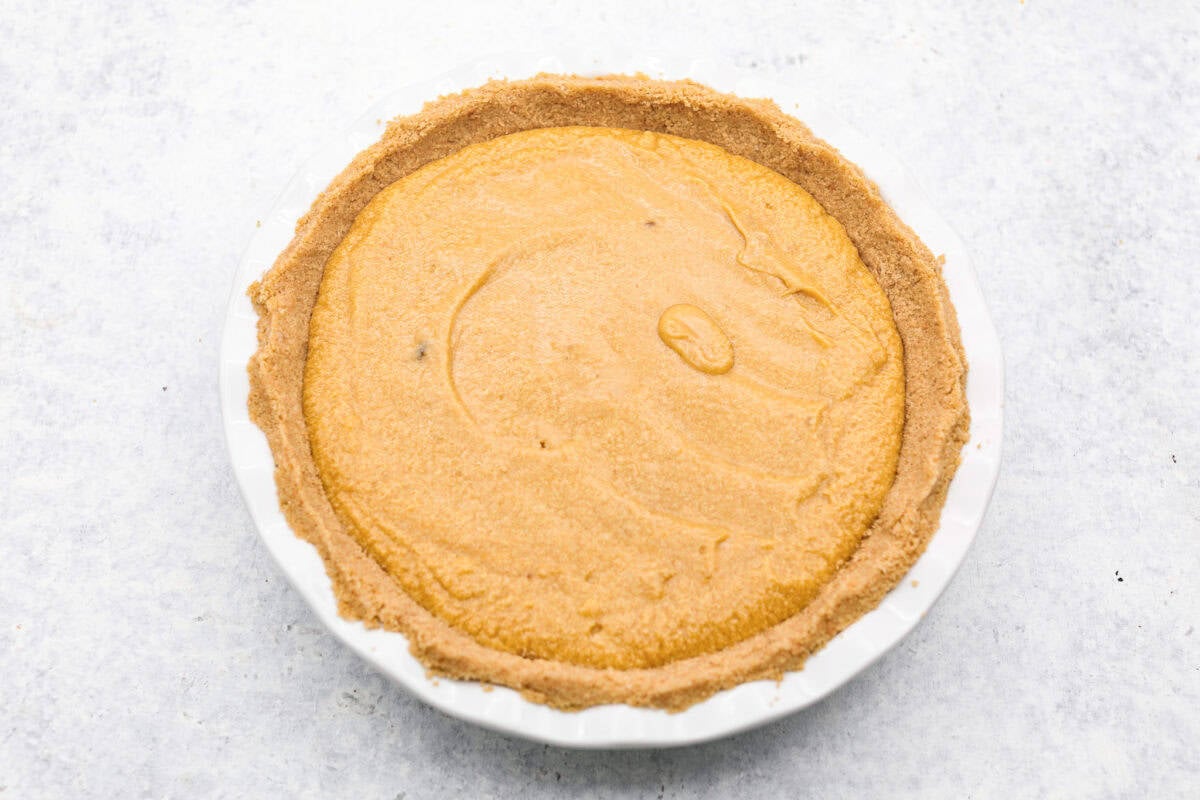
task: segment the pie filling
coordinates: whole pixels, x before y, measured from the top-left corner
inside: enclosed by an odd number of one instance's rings
[[[853,552],[879,512],[896,474],[905,410],[904,356],[889,301],[842,227],[809,193],[774,171],[711,144],[659,133],[597,126],[532,129],[480,142],[417,169],[376,194],[327,261],[311,318],[303,382],[303,414],[320,482],[340,524],[410,597],[446,624],[494,651],[594,668],[647,668],[717,651],[769,629],[803,609]]]

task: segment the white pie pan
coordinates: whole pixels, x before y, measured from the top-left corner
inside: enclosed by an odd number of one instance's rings
[[[716,62],[576,54],[556,56],[511,55],[489,58],[429,80],[412,83],[383,98],[338,138],[321,147],[289,183],[256,230],[238,267],[222,339],[220,373],[222,417],[233,470],[259,533],[282,571],[328,629],[367,661],[427,703],[452,716],[505,733],[547,743],[578,748],[634,748],[676,746],[712,740],[770,722],[819,701],[862,672],[914,628],[949,584],[980,526],[998,476],[1002,444],[1003,370],[1000,344],[963,243],[925,199],[914,180],[892,157],[828,112],[810,91],[760,78]],[[969,366],[967,394],[972,416],[970,439],[948,493],[939,528],[922,557],[880,606],[848,627],[808,660],[804,668],[777,681],[750,682],[722,692],[677,714],[616,704],[566,713],[526,700],[512,690],[428,676],[401,634],[369,629],[339,616],[330,581],[314,548],[294,535],[279,509],[273,475],[273,459],[264,436],[248,417],[246,364],[256,348],[256,317],[245,290],[268,269],[292,237],[295,223],[325,186],[360,150],[379,139],[389,118],[418,111],[425,101],[499,77],[524,78],[543,71],[583,74],[642,73],[652,77],[691,78],[747,98],[770,97],[862,168],[877,183],[888,202],[936,254],[945,255],[944,276],[959,319]]]

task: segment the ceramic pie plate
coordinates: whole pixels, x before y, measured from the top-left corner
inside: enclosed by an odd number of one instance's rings
[[[933,605],[960,566],[985,514],[999,472],[1003,406],[1003,367],[999,341],[962,242],[926,200],[912,178],[893,158],[825,110],[818,97],[801,87],[776,83],[709,60],[681,61],[581,54],[557,56],[511,55],[484,60],[426,81],[412,83],[380,100],[342,135],[322,146],[291,181],[258,226],[238,266],[223,333],[219,381],[224,429],[234,473],[261,537],[282,571],[328,629],[355,652],[422,700],[452,716],[505,733],[547,743],[578,748],[628,748],[678,746],[715,739],[767,723],[813,704],[854,678],[907,635]],[[655,78],[689,78],[746,98],[769,97],[838,149],[877,183],[885,199],[935,254],[945,255],[944,277],[957,312],[969,367],[967,397],[972,415],[970,436],[949,490],[938,529],[920,560],[878,607],[856,621],[781,681],[755,681],[722,692],[677,714],[616,704],[567,713],[525,700],[511,689],[431,677],[410,653],[403,634],[368,628],[339,616],[331,583],[314,547],[294,535],[279,508],[273,476],[274,461],[263,433],[249,420],[247,363],[257,347],[256,316],[245,290],[270,267],[292,237],[295,224],[319,194],[354,156],[381,136],[387,119],[418,111],[427,100],[475,86],[495,77],[524,78],[543,71],[581,74],[642,73]]]

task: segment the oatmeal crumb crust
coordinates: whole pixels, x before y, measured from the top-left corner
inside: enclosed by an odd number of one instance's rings
[[[965,397],[966,364],[955,314],[942,279],[940,263],[882,199],[876,186],[853,164],[770,101],[740,99],[689,81],[657,81],[638,76],[579,77],[541,74],[525,81],[498,81],[429,103],[420,113],[391,121],[382,139],[358,155],[299,220],[293,240],[249,294],[258,313],[258,349],[249,364],[251,418],[265,431],[274,456],[280,506],[294,531],[315,546],[327,565],[343,616],[406,634],[413,653],[432,673],[512,687],[535,701],[571,710],[610,702],[680,710],[728,687],[802,668],[807,657],[881,601],[920,556],[938,525],[940,512],[970,426]],[[709,142],[777,171],[811,193],[843,226],[888,297],[904,348],[905,422],[897,475],[880,512],[857,550],[807,608],[782,623],[723,650],[650,669],[602,670],[553,661],[530,659],[488,648],[442,622],[410,598],[342,527],[327,499],[311,453],[301,402],[309,322],[326,261],[359,213],[381,189],[421,167],[471,144],[523,130],[576,125],[650,130]]]

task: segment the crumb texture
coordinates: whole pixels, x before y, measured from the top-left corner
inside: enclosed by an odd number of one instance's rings
[[[358,156],[315,202],[273,267],[249,292],[259,313],[259,349],[250,364],[252,416],[271,441],[282,508],[295,531],[319,548],[346,616],[406,633],[414,654],[435,672],[510,686],[541,702],[572,709],[611,701],[679,710],[725,687],[798,668],[809,654],[878,602],[920,555],[933,531],[968,428],[961,343],[937,262],[855,166],[769,102],[732,98],[691,82],[544,75],[527,81],[497,82],[431,103],[419,114],[391,122],[382,140]],[[457,205],[444,187],[452,179],[513,203]],[[610,165],[603,179],[573,196],[566,188],[586,163]],[[495,530],[495,509],[457,486],[488,487],[515,527]],[[501,244],[453,234],[486,223],[512,233]],[[687,227],[705,267],[689,272],[678,257]],[[519,209],[521,196],[554,201],[537,221]],[[568,235],[581,218],[622,236]],[[634,253],[654,253],[660,271],[638,273]],[[632,454],[655,466],[651,480],[639,480]],[[666,526],[670,548],[652,537]],[[606,414],[629,424],[604,425]]]

